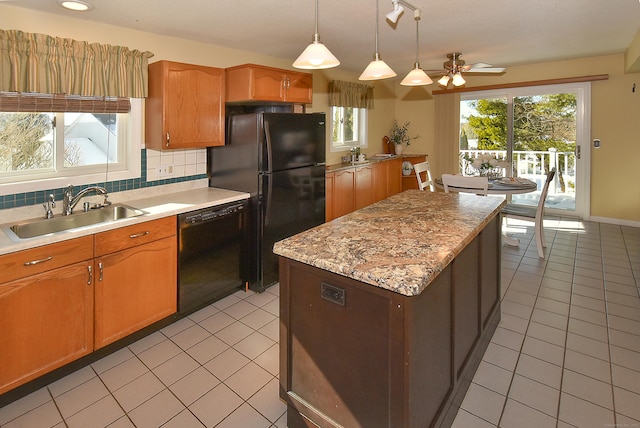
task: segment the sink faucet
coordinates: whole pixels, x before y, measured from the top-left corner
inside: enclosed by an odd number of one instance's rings
[[[107,190],[100,186],[90,186],[80,191],[74,196],[73,193],[73,185],[69,185],[65,190],[63,196],[63,208],[62,215],[69,215],[73,213],[73,209],[80,199],[90,192],[94,192],[98,194],[104,195],[104,200],[103,205],[109,205],[112,203],[107,199],[108,197]]]

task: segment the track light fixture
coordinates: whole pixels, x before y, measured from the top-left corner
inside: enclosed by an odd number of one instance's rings
[[[386,19],[395,24],[399,18],[404,12],[404,8],[399,4],[399,0],[392,0],[393,7],[394,7],[393,11],[386,14]]]
[[[324,69],[338,66],[340,62],[329,50],[325,45],[320,42],[320,37],[318,33],[318,0],[315,0],[315,32],[312,38],[312,41],[294,62],[293,67],[301,69]]]

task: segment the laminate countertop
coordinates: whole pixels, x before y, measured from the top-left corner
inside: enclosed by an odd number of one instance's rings
[[[499,212],[505,203],[504,199],[468,194],[449,194],[438,192],[422,192],[418,190],[408,190],[339,218],[276,243],[274,247],[275,254],[375,286],[408,296],[419,295]]]
[[[0,255],[66,240],[161,218],[180,214],[191,211],[237,201],[249,198],[250,194],[225,189],[206,187],[201,187],[179,191],[169,192],[146,197],[143,192],[138,192],[129,197],[116,193],[112,194],[109,199],[115,204],[122,203],[145,212],[140,216],[63,231],[41,236],[17,241],[11,240],[4,229],[13,224],[30,219],[5,217],[0,225]],[[59,208],[55,210],[56,217],[60,215]],[[149,189],[146,193],[152,193]],[[63,202],[59,201],[60,207]]]

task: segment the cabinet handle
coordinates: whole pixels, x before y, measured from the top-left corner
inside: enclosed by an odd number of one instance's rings
[[[91,285],[93,281],[93,270],[91,265],[88,265],[87,268],[88,268],[88,272],[89,276],[88,277],[88,281],[87,285]]]
[[[166,134],[166,147],[169,147],[170,143],[170,135],[168,131]]]
[[[150,232],[148,231],[146,231],[144,232],[130,235],[130,238],[133,239],[148,235]]]
[[[103,279],[103,265],[100,261],[98,264],[99,270],[99,281],[102,281]]]
[[[43,259],[36,260],[25,262],[24,261],[24,266],[30,266],[49,261],[53,259],[53,256],[50,256]]]

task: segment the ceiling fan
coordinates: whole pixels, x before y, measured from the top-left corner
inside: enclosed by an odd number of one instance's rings
[[[466,65],[465,61],[460,58],[463,54],[455,52],[456,53],[447,54],[448,60],[443,63],[443,70],[428,70],[426,74],[433,75],[443,75],[437,82],[442,86],[447,87],[450,82],[455,86],[460,86],[466,83],[461,73],[503,73],[506,69],[503,67],[493,67],[492,65],[484,63],[477,63],[469,65]]]

